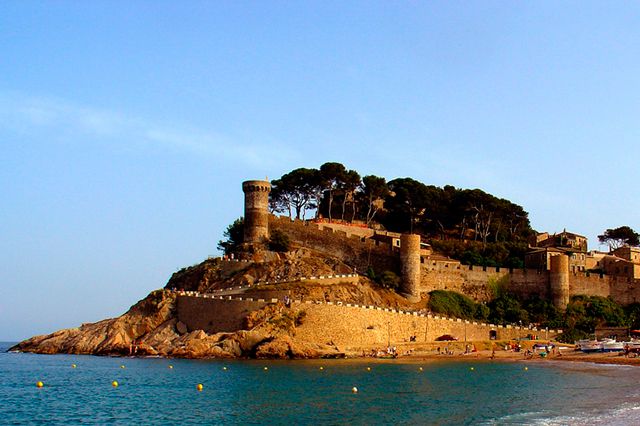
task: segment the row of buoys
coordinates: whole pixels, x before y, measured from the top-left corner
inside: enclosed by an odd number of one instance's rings
[[[229,369],[225,366],[221,368],[221,369],[225,371]],[[77,368],[77,364],[72,364],[71,367],[73,368]],[[173,365],[168,365],[169,370],[170,369],[174,369]],[[368,371],[372,371],[371,367],[366,367],[367,372]],[[324,370],[324,366],[320,366],[318,370]],[[127,368],[123,365],[120,366],[121,370]],[[419,371],[423,371],[423,367],[419,367],[418,369]],[[470,371],[474,371],[474,367],[470,367]],[[528,371],[528,367],[524,367],[524,371]],[[263,369],[266,371],[269,369],[265,366]]]
[[[196,390],[199,392],[203,391],[204,387],[202,383],[198,383],[196,386]],[[120,384],[115,380],[111,382],[111,384],[113,388],[117,388]],[[37,381],[36,384],[37,387],[40,388],[44,387],[44,383],[41,381]],[[358,389],[354,386],[352,389],[352,393],[358,393]]]
[[[195,388],[199,391],[203,391],[203,384],[199,383]],[[41,381],[37,381],[36,384],[37,387],[40,388],[44,387],[44,383]],[[114,380],[111,384],[114,388],[119,386],[118,382]],[[352,393],[357,393],[358,391],[357,387],[352,387]],[[475,367],[469,367],[470,371],[475,371]],[[71,367],[76,369],[77,365],[76,364],[72,364]],[[423,367],[419,367],[417,371],[423,371]],[[173,370],[173,365],[169,365],[168,368]],[[266,365],[263,369],[265,371],[269,370]],[[319,370],[324,370],[324,367],[320,365]],[[371,372],[371,367],[367,367],[366,370]],[[122,364],[119,368],[123,369],[126,367]],[[224,366],[222,369],[226,371],[228,367]],[[524,367],[524,371],[528,371],[528,367]]]

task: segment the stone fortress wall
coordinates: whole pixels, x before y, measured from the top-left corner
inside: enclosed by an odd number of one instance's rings
[[[555,294],[556,303],[565,303],[571,295],[583,295],[610,297],[616,302],[624,305],[635,302],[640,302],[640,281],[625,277],[589,273],[584,271],[570,272],[565,262],[555,267],[555,271],[501,268],[463,265],[457,261],[431,260],[427,257],[420,257],[420,281],[417,289],[417,293],[427,293],[433,290],[444,290],[455,291],[466,295],[477,301],[489,301],[493,296],[493,286],[501,284],[524,299],[537,294],[540,298],[553,299]],[[400,248],[391,244],[324,226],[320,223],[292,219],[282,216],[278,217],[270,215],[268,227],[286,232],[292,240],[302,245],[326,254],[340,258],[344,262],[357,268],[358,273],[364,273],[369,266],[374,265],[377,273],[388,269],[402,275]]]
[[[398,255],[399,247],[394,247],[390,244],[342,231],[323,226],[322,223],[317,223],[299,220],[292,220],[288,217],[269,215],[269,227],[272,231],[279,230],[287,234],[291,240],[303,246],[340,259],[347,264],[353,266],[359,274],[365,273],[369,266],[374,265],[381,271],[385,270],[400,271],[400,260]]]
[[[377,238],[374,231],[348,226],[325,226],[320,223],[273,216],[268,213],[268,196],[271,185],[266,181],[247,181],[242,184],[245,195],[245,244],[260,244],[275,230],[283,231],[296,244],[339,259],[354,268],[354,272],[364,273],[371,266],[378,273],[389,270],[400,274],[403,279],[400,290],[410,299],[418,300],[421,295],[437,289],[455,291],[471,297],[477,301],[488,301],[493,297],[497,288],[501,286],[525,298],[535,295],[552,300],[558,308],[564,309],[572,294],[609,296],[619,303],[626,304],[640,300],[640,283],[630,279],[579,272],[570,274],[567,255],[559,255],[552,258],[550,270],[520,270],[467,266],[452,260],[433,259],[422,255],[419,236],[408,234],[391,238]],[[498,326],[378,307],[306,300],[293,302],[293,307],[305,311],[305,319],[302,325],[296,328],[296,338],[306,341],[331,343],[350,349],[408,342],[413,335],[418,341],[432,341],[443,334],[451,334],[466,341],[494,339],[502,340],[524,337],[534,333],[545,339],[554,338],[560,331],[545,330],[543,335],[537,331],[515,326]],[[180,294],[177,303],[178,318],[189,330],[202,329],[210,333],[239,330],[244,327],[244,318],[251,312],[278,302],[280,294],[262,294],[272,299],[205,294]]]
[[[409,342],[411,336],[416,336],[416,342],[433,342],[438,337],[444,334],[451,334],[461,341],[508,340],[536,335],[541,339],[551,339],[559,334],[561,330],[541,330],[515,326],[503,326],[443,317],[436,315],[344,303],[293,300],[292,309],[306,311],[302,324],[295,329],[296,338],[311,343],[315,342],[338,345],[341,349],[354,350],[376,346],[397,345]],[[201,329],[209,333],[228,332],[242,329],[244,317],[250,312],[260,309],[270,303],[277,303],[278,299],[257,299],[228,296],[203,295],[194,293],[179,295],[177,299],[178,319],[186,325],[188,331]]]

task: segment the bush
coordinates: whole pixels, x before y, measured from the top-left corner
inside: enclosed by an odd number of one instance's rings
[[[572,297],[567,307],[565,314],[565,319],[568,329],[576,329],[588,334],[594,332],[597,326],[625,326],[629,324],[629,320],[621,306],[616,303],[611,299],[597,296],[585,296],[579,295]],[[632,314],[633,308],[627,313]]]
[[[280,252],[286,252],[290,250],[290,239],[288,235],[283,232],[279,230],[273,230],[271,234],[268,244],[269,250]]]
[[[238,249],[243,242],[244,226],[244,220],[242,217],[237,219],[231,224],[227,228],[222,235],[226,238],[218,242],[217,248],[222,251],[227,255],[232,253]]]
[[[381,286],[385,288],[396,289],[399,287],[401,280],[394,272],[386,270],[378,278],[378,282]]]
[[[298,326],[302,325],[306,316],[306,311],[302,310],[300,311],[298,311],[295,317],[295,325]]]
[[[428,306],[431,311],[453,317],[469,319],[484,319],[483,316],[488,314],[486,306],[476,303],[467,296],[452,291],[438,290],[435,290],[429,293],[430,296]]]
[[[488,305],[491,311],[489,318],[490,321],[496,324],[518,323],[527,324],[530,322],[528,311],[524,310],[519,302],[512,294],[506,293],[490,301]]]

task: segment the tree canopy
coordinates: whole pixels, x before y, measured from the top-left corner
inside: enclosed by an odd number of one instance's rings
[[[621,226],[621,227],[610,229],[606,229],[602,235],[598,235],[598,239],[601,243],[609,245],[611,251],[624,246],[636,246],[640,245],[640,235],[628,226]]]
[[[238,247],[243,243],[244,239],[244,220],[242,217],[237,219],[231,224],[226,229],[223,234],[225,239],[218,242],[217,249],[222,250],[225,254],[229,254],[237,250]]]
[[[330,220],[353,221],[358,220],[370,226],[375,222],[394,232],[412,232],[421,234],[444,254],[474,264],[516,267],[521,267],[528,237],[532,231],[527,213],[521,206],[478,189],[459,189],[449,185],[442,187],[428,185],[408,177],[395,179],[387,182],[385,178],[373,175],[365,175],[362,179],[360,173],[336,162],[326,162],[318,168],[298,168],[272,181],[272,190],[270,196],[270,207],[273,212],[286,213],[292,218],[305,219],[308,211],[315,211],[316,217],[325,217]]]

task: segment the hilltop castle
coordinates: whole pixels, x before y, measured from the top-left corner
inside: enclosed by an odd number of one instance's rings
[[[242,187],[245,194],[245,243],[256,244],[268,238],[270,229],[276,229],[285,233],[297,244],[335,257],[363,272],[372,267],[379,271],[389,270],[400,273],[401,279],[400,292],[413,302],[432,290],[447,290],[459,292],[479,301],[490,301],[498,284],[523,298],[536,295],[549,300],[559,309],[565,309],[572,295],[582,295],[610,297],[616,302],[624,305],[640,301],[640,249],[624,247],[610,254],[587,252],[587,238],[567,231],[556,235],[538,234],[531,251],[527,256],[524,269],[501,268],[464,265],[458,261],[433,254],[418,234],[399,234],[339,223],[328,223],[321,221],[304,221],[270,215],[268,206],[270,183],[266,181],[252,180],[243,183]]]

